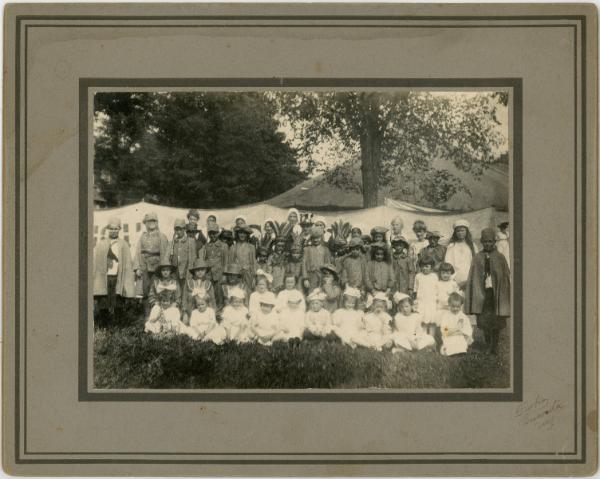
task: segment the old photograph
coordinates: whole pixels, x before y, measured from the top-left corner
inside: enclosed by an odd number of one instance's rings
[[[92,283],[93,293],[93,383],[95,389],[428,389],[510,389],[513,345],[511,318],[511,100],[510,91],[470,90],[381,89],[377,90],[285,91],[101,91],[94,93],[93,130],[93,249]]]

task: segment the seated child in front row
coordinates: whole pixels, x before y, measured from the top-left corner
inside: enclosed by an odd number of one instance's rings
[[[248,307],[250,314],[260,310],[260,303],[262,299],[268,297],[272,294],[269,290],[269,285],[272,279],[272,276],[262,270],[258,270],[255,279],[255,291],[250,294],[249,303]]]
[[[301,301],[300,308],[304,314],[306,307],[306,303],[305,305],[304,295],[298,290],[297,285],[297,277],[292,273],[286,273],[284,276],[284,289],[280,291],[277,297],[277,301],[276,310],[280,312],[288,307],[288,302],[290,298],[295,298],[299,297]]]
[[[251,341],[253,337],[249,322],[249,310],[244,306],[245,292],[242,288],[230,288],[228,291],[228,305],[222,310],[222,320],[221,324],[227,333],[227,340],[231,341],[235,341],[239,343],[245,343]]]
[[[365,314],[363,321],[363,329],[357,339],[357,344],[380,351],[385,347],[389,347],[393,344],[391,337],[391,324],[392,318],[387,312],[389,308],[387,295],[382,292],[377,292],[373,297],[371,311]]]
[[[279,331],[279,316],[275,310],[276,300],[275,296],[272,292],[268,292],[259,298],[259,309],[251,310],[250,324],[252,329],[253,335],[259,343],[265,346],[270,346],[275,336]]]
[[[360,291],[354,287],[347,286],[342,295],[342,307],[334,312],[332,318],[333,328],[333,332],[341,339],[343,343],[355,348],[358,344],[356,341],[362,330],[363,312],[356,307],[361,297]]]
[[[307,298],[309,308],[305,316],[305,325],[309,336],[324,337],[328,336],[332,330],[331,317],[329,312],[325,309],[323,307],[326,296],[318,287]]]
[[[227,337],[227,333],[223,327],[217,322],[214,309],[209,306],[210,299],[208,295],[197,295],[193,297],[194,307],[191,313],[188,331],[188,335],[194,339],[207,342],[209,341],[218,344],[222,344]]]
[[[163,290],[157,295],[157,300],[152,307],[144,328],[145,331],[156,334],[167,333],[173,333],[177,334],[186,332],[187,328],[181,321],[181,312],[177,306],[175,297],[176,293],[171,290]]]
[[[279,321],[279,332],[273,337],[273,341],[290,341],[296,344],[302,339],[305,328],[305,302],[303,294],[294,287],[290,290],[285,290],[280,293],[277,299],[278,303]],[[291,285],[295,285],[295,276],[286,278],[286,284]],[[281,303],[284,297],[287,303],[283,307]],[[285,296],[281,295],[286,292]]]
[[[442,355],[451,355],[465,353],[473,341],[472,335],[473,333],[471,324],[469,318],[463,313],[462,308],[464,300],[462,296],[458,293],[454,292],[449,295],[448,301],[449,309],[441,312],[439,320],[442,338],[442,346],[440,350]]]
[[[405,350],[410,351],[415,351],[427,348],[435,350],[436,344],[435,339],[426,333],[423,327],[421,315],[413,311],[410,297],[402,292],[396,292],[393,298],[397,305],[398,312],[394,318],[395,330],[392,335],[395,346],[393,352]]]

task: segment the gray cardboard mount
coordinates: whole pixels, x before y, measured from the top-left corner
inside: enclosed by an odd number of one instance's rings
[[[282,4],[275,5],[113,4],[12,4],[5,7],[4,70],[4,252],[3,465],[9,474],[33,475],[587,475],[597,468],[597,17],[594,5]],[[88,119],[90,94],[99,89],[213,88],[248,89],[334,87],[385,88],[390,84],[441,89],[503,84],[520,91],[520,107],[512,109],[512,221],[520,226],[514,270],[521,323],[514,333],[518,383],[508,399],[458,397],[346,400],[343,393],[332,399],[261,400],[261,390],[250,400],[141,397],[131,400],[93,397],[81,380],[90,365],[85,343],[87,322],[79,319],[89,306],[88,274],[90,249],[80,233],[90,227],[91,158],[82,126]]]

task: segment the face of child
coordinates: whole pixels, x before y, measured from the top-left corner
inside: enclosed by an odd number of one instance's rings
[[[283,252],[284,248],[284,244],[280,242],[279,242],[277,243],[276,243],[274,248],[277,253],[280,254]]]
[[[245,231],[242,231],[238,232],[238,240],[242,242],[245,242],[247,238],[247,233]]]
[[[194,279],[199,280],[204,279],[206,275],[206,270],[204,269],[195,269],[193,275]]]
[[[451,279],[452,275],[453,274],[449,271],[440,271],[440,280],[443,281],[448,281]]]
[[[329,283],[331,283],[333,279],[333,277],[332,273],[328,270],[324,269],[326,270],[322,270],[322,275],[324,282]]]
[[[270,222],[266,222],[264,226],[264,230],[267,235],[271,235],[273,232],[273,228]]]
[[[208,304],[206,300],[202,298],[197,298],[196,301],[196,305],[197,309],[201,312],[205,312],[207,310]]]
[[[237,218],[235,222],[236,226],[240,227],[245,225],[246,224],[244,219],[242,218]]]
[[[355,309],[355,307],[358,299],[352,296],[345,295],[344,298],[344,305],[345,309],[350,309],[348,310]]]
[[[227,281],[229,285],[237,285],[241,279],[241,276],[230,274],[228,274],[227,277]]]
[[[432,266],[430,264],[426,264],[421,266],[421,272],[424,274],[430,274],[432,270]]]
[[[373,304],[373,308],[375,313],[378,314],[385,311],[387,309],[386,306],[385,302],[381,300],[375,300]]]
[[[401,233],[403,228],[403,224],[399,221],[398,220],[394,220],[393,222],[392,220],[391,226],[392,232],[395,234],[399,234]]]
[[[384,238],[384,235],[380,233],[374,233],[372,237],[373,238],[373,242],[382,242]]]
[[[434,236],[430,236],[428,239],[429,243],[429,245],[433,247],[437,246],[439,240],[440,239]]]
[[[493,251],[494,250],[496,241],[493,239],[487,239],[482,241],[482,244],[484,251],[489,252]]]
[[[380,262],[384,261],[385,255],[383,250],[379,249],[377,249],[374,253],[374,260]]]
[[[403,315],[408,316],[412,313],[412,307],[407,298],[399,303],[399,310]]]
[[[296,213],[295,212],[291,212],[288,217],[288,222],[293,225],[297,224],[298,220],[298,217]]]
[[[164,309],[168,308],[171,304],[171,298],[168,296],[162,296],[160,299],[160,304],[163,309]]]
[[[274,306],[270,304],[260,303],[260,308],[262,313],[265,314],[270,314],[273,309]]]
[[[416,238],[417,236],[418,241],[423,241],[426,235],[426,232],[423,230],[416,230],[415,232]]]
[[[216,217],[212,215],[209,215],[207,218],[207,226],[211,226],[215,224],[216,222]]]
[[[147,221],[146,220],[145,226],[147,231],[155,231],[158,225],[157,221],[151,220]]]
[[[193,215],[189,215],[191,216],[188,216],[188,221],[190,224],[197,225],[198,221],[199,221],[199,217]]]
[[[450,301],[449,304],[449,308],[452,313],[453,314],[457,314],[461,311],[462,307],[462,304],[458,301]]]
[[[233,297],[231,299],[230,297],[230,302],[231,306],[235,309],[240,309],[243,305],[243,301],[241,298]]]
[[[460,226],[455,229],[455,232],[456,236],[459,240],[463,240],[466,238],[467,232],[467,228],[462,226]]]
[[[361,238],[362,234],[360,230],[358,229],[352,229],[351,234],[351,238]]]
[[[350,250],[350,254],[353,258],[357,258],[360,254],[360,248],[359,246],[355,246]]]
[[[267,290],[267,284],[266,280],[262,279],[256,283],[256,291],[262,294],[263,292],[264,294]]]
[[[302,258],[302,254],[300,252],[296,251],[291,253],[291,258],[296,262],[297,262]]]
[[[179,227],[175,227],[177,228],[174,228],[175,237],[178,238],[182,238],[184,235],[184,229]]]
[[[161,278],[164,279],[168,279],[171,275],[171,271],[169,268],[163,267],[160,272]]]
[[[257,258],[259,262],[266,263],[268,258],[267,253],[261,251],[258,256],[258,258]]]
[[[211,242],[215,242],[216,241],[218,236],[218,232],[214,231],[209,231],[208,233],[209,239]]]
[[[294,277],[286,277],[284,283],[285,289],[288,290],[294,290],[296,286],[296,281]]]
[[[309,306],[311,311],[316,312],[320,311],[322,307],[322,304],[320,300],[311,300]]]

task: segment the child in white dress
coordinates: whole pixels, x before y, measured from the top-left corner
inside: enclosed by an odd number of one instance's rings
[[[394,319],[394,331],[392,335],[395,347],[392,351],[396,352],[404,350],[411,351],[421,350],[427,348],[434,350],[436,345],[434,338],[426,333],[423,327],[421,315],[413,311],[411,301],[409,296],[398,291],[393,298],[397,305],[398,312]]]
[[[203,296],[198,295],[193,297],[195,307],[192,311],[190,317],[190,322],[188,330],[188,335],[194,339],[202,341],[210,341],[216,344],[222,344],[227,337],[227,333],[223,327],[217,322],[214,309],[209,306],[209,299],[208,295]]]
[[[250,314],[260,310],[260,303],[263,298],[270,297],[269,284],[272,280],[272,276],[262,270],[258,270],[256,275],[255,284],[255,291],[250,294],[249,303],[248,307]]]
[[[270,346],[275,336],[279,331],[279,317],[275,309],[276,301],[275,294],[268,292],[260,297],[259,309],[251,312],[250,323],[255,339],[261,344],[265,346]]]
[[[365,314],[363,321],[363,329],[357,339],[357,344],[380,351],[385,347],[390,347],[393,343],[391,335],[391,326],[392,318],[387,312],[390,307],[387,295],[383,292],[377,292],[372,299],[371,311]]]
[[[421,314],[423,323],[425,323],[427,333],[432,336],[435,336],[437,316],[437,288],[439,280],[437,275],[433,270],[435,260],[431,257],[425,256],[419,262],[420,268],[420,272],[416,274],[414,290],[416,295],[416,300],[413,308]]]
[[[342,295],[342,303],[343,307],[335,311],[332,317],[333,331],[344,343],[354,348],[358,345],[356,341],[361,333],[363,318],[363,312],[357,309],[357,304],[361,297],[360,291],[355,288],[347,286]]]
[[[291,298],[298,298],[298,293],[300,293],[300,301],[299,309],[301,309],[303,313],[306,309],[306,305],[304,297],[300,291],[296,288],[297,280],[295,274],[286,274],[284,277],[284,289],[280,291],[277,297],[277,301],[276,310],[280,312],[288,308],[288,303]]]
[[[181,320],[181,313],[176,304],[175,292],[171,290],[165,289],[158,293],[156,302],[152,308],[145,324],[144,331],[156,334],[178,334],[187,332],[187,328]]]
[[[311,335],[319,337],[324,337],[328,335],[332,332],[332,326],[330,313],[322,307],[327,296],[317,287],[307,298],[309,308],[305,316],[305,325],[306,329]]]
[[[449,310],[442,311],[439,318],[442,338],[442,346],[439,352],[443,355],[452,355],[466,353],[468,348],[473,342],[472,334],[473,332],[469,318],[463,313],[462,308],[464,300],[460,294],[456,293],[450,294],[448,302],[449,306]]]
[[[453,265],[446,262],[440,263],[439,274],[439,280],[437,284],[437,307],[438,311],[448,309],[448,298],[451,293],[459,293],[459,287],[453,276],[455,272]]]
[[[222,320],[221,325],[226,330],[228,341],[235,341],[239,343],[246,343],[253,339],[252,331],[248,320],[249,316],[249,311],[244,305],[245,291],[239,287],[229,289],[229,304],[222,310]]]
[[[287,304],[283,308],[279,310],[279,332],[273,337],[273,341],[290,341],[293,343],[297,343],[302,339],[305,328],[305,303],[303,294],[294,287],[294,289],[289,291],[283,290],[279,295],[277,300],[280,304],[282,293],[286,292]],[[293,276],[290,278],[294,279],[294,286],[296,281]]]

